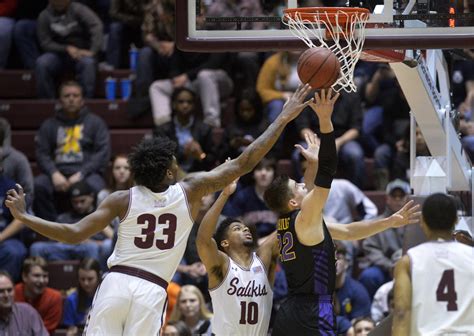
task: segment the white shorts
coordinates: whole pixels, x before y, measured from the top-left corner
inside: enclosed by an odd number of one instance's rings
[[[111,272],[106,275],[96,293],[91,308],[83,335],[105,336],[114,335],[143,335],[158,336],[165,319],[167,300],[167,293],[164,288],[152,282],[135,276],[115,272]]]

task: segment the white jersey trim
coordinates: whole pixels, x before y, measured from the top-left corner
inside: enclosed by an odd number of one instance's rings
[[[129,213],[131,209],[132,203],[132,198],[133,188],[130,188],[129,191],[129,202],[128,207],[126,213],[124,217],[120,219],[119,224],[121,223],[128,218]]]
[[[190,205],[189,201],[188,200],[187,194],[183,186],[178,182],[177,184],[179,185],[183,192],[185,200],[186,205],[188,212],[189,217],[193,223],[195,222],[194,218],[192,216]]]

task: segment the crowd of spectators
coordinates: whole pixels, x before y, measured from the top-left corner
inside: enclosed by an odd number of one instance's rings
[[[194,53],[180,51],[175,44],[174,0],[111,0],[89,1],[53,0],[6,0],[0,2],[0,69],[19,68],[35,71],[37,98],[58,99],[57,109],[38,128],[35,141],[36,157],[40,173],[35,176],[24,154],[15,149],[8,120],[0,118],[0,294],[7,298],[0,301],[0,327],[13,334],[19,327],[11,322],[18,321],[39,336],[63,326],[71,336],[80,331],[102,272],[107,270],[106,261],[112,250],[119,220],[115,219],[105,230],[83,243],[75,246],[50,241],[26,228],[12,217],[3,202],[5,192],[19,182],[26,192],[28,209],[44,219],[72,223],[92,212],[109,193],[133,186],[125,152],[112,158],[108,125],[87,107],[88,99],[94,98],[98,69],[132,69],[135,75],[133,95],[129,105],[152,114],[154,124],[149,126],[155,136],[166,136],[178,143],[176,156],[183,176],[191,172],[210,169],[228,158],[235,158],[277,117],[289,95],[299,84],[296,68],[299,52],[256,53]],[[398,210],[412,192],[409,185],[409,107],[393,71],[385,64],[360,62],[356,69],[358,93],[342,93],[335,107],[333,118],[340,169],[333,183],[324,212],[328,220],[344,223],[381,216],[387,217]],[[403,244],[403,229],[391,229],[358,243],[338,242],[337,299],[341,331],[348,335],[361,334],[389,313],[391,306],[392,269]],[[291,160],[295,178],[301,180],[305,167],[304,159],[293,145],[302,142],[306,133],[318,130],[318,119],[309,110],[303,112],[287,129],[268,156],[247,176],[240,180],[237,190],[223,212],[223,216],[240,217],[260,239],[274,230],[277,217],[265,205],[262,194],[277,174],[277,162],[281,159]],[[185,255],[170,287],[170,319],[164,334],[190,335],[195,332],[209,333],[210,315],[206,271],[197,254],[195,244],[198,220],[189,240]],[[460,130],[467,153],[474,159],[474,53],[466,49],[464,58],[450,58],[454,105],[461,113]],[[80,259],[77,290],[66,296],[48,287],[47,261]],[[269,8],[256,1],[207,0],[202,2],[208,15],[240,15],[255,16],[278,11],[278,6]],[[363,192],[371,185],[386,194],[386,210],[379,214],[375,205]],[[278,267],[275,285],[275,306],[285,297],[287,289],[283,271]],[[429,150],[418,127],[416,139],[417,155],[428,156]],[[233,123],[224,124],[222,117],[228,101],[233,102]],[[367,183],[366,158],[374,159],[374,183]],[[209,195],[202,200],[202,214],[210,207],[216,195]],[[129,64],[130,48],[138,50],[137,64]],[[244,29],[262,29],[265,23],[248,23]],[[215,143],[215,129],[225,129],[222,139]],[[212,24],[207,29],[233,29]]]

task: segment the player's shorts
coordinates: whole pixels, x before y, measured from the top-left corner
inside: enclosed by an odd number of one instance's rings
[[[336,335],[336,318],[333,310],[332,297],[328,295],[321,296],[309,295],[290,295],[280,306],[275,319],[272,332],[272,336],[282,336],[293,335],[304,336],[308,335],[315,336],[322,335],[329,336]]]
[[[114,266],[105,277],[96,292],[83,335],[105,336],[120,335],[158,335],[164,322],[167,303],[166,281],[151,273],[126,266]]]

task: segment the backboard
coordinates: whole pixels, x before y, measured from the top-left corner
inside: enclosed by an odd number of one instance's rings
[[[346,1],[312,0],[289,0],[285,1],[267,0],[247,0],[219,1],[228,5],[216,9],[216,1],[208,0],[176,0],[176,42],[181,49],[189,51],[257,51],[280,50],[301,50],[306,48],[305,44],[295,37],[282,22],[283,9],[307,6],[343,7],[347,5],[355,7],[363,7],[369,9],[371,14],[366,30],[365,49],[467,49],[474,48],[474,0],[350,0]],[[262,11],[251,10],[257,3]]]

